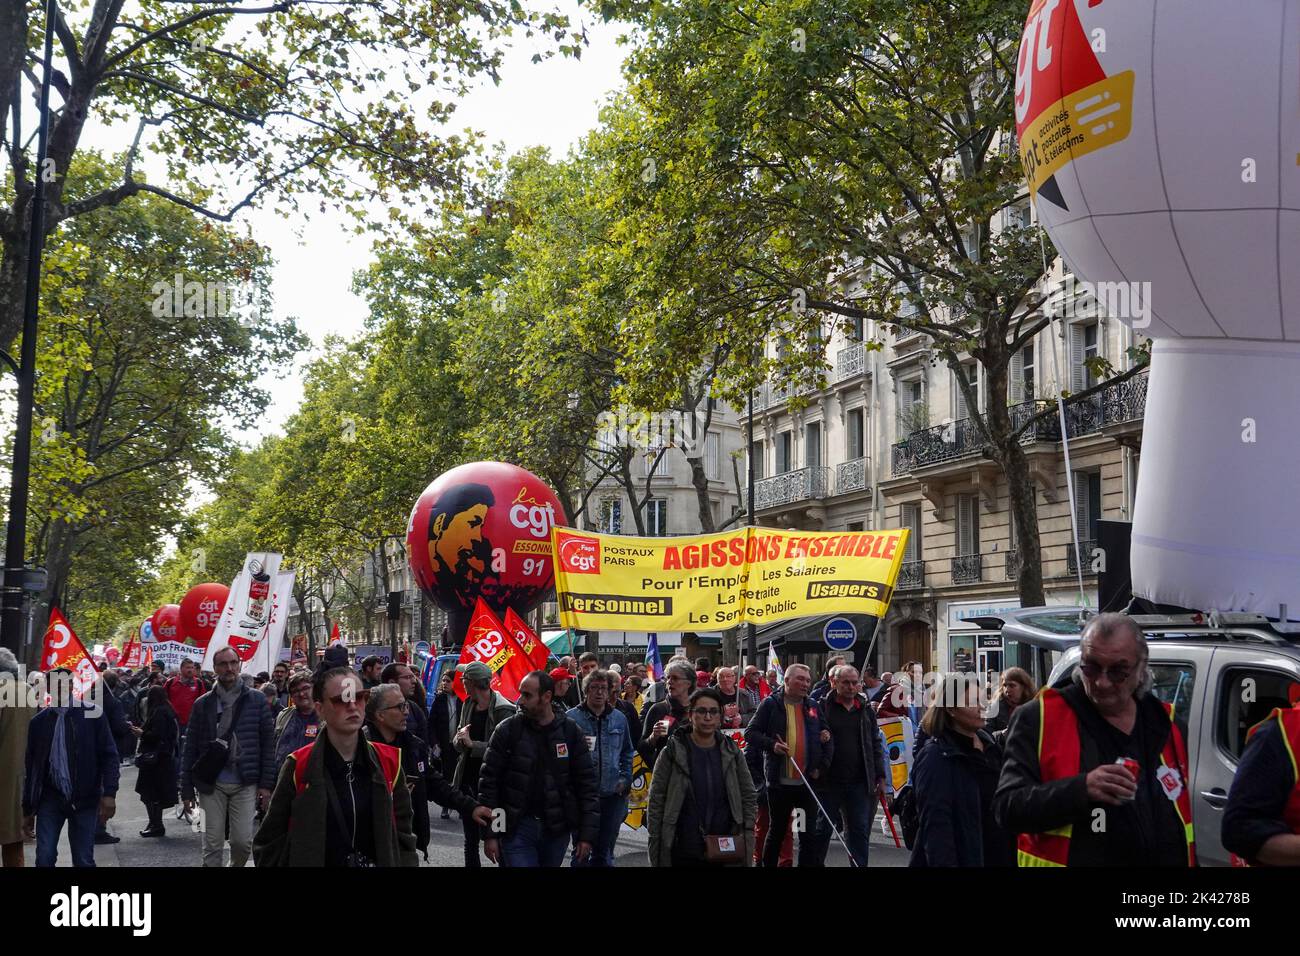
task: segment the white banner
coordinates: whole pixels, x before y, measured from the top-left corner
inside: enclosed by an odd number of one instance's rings
[[[254,674],[265,672],[269,674],[282,658],[280,653],[284,648],[284,637],[293,598],[292,594],[295,577],[295,571],[277,572],[270,602],[269,621],[267,631],[243,669]]]
[[[207,647],[203,669],[212,670],[212,660],[216,652],[226,647],[233,648],[247,667],[267,633],[270,622],[273,597],[282,555],[272,552],[247,553],[243,569],[231,586],[231,590],[219,622]]]
[[[161,662],[167,671],[178,670],[183,659],[191,659],[206,669],[210,669],[205,662],[203,649],[177,641],[156,641],[145,648],[151,653],[151,660],[145,663]]]

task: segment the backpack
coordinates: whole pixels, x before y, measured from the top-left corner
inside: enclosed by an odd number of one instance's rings
[[[909,783],[902,787],[896,795],[891,805],[891,812],[898,823],[902,838],[907,849],[913,850],[919,830],[919,810],[913,786]]]

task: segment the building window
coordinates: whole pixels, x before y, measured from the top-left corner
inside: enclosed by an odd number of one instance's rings
[[[864,456],[865,423],[864,409],[860,408],[850,409],[847,415],[847,421],[846,456],[848,460],[853,460]]]
[[[607,498],[601,500],[598,532],[610,534],[622,534],[622,501],[618,498]]]
[[[919,379],[898,382],[898,431],[905,436],[929,427],[928,411],[922,398],[923,382]]]
[[[1098,322],[1070,326],[1071,391],[1077,393],[1097,385],[1098,379],[1088,366],[1088,361],[1100,355],[1099,328]]]
[[[786,431],[778,434],[776,445],[776,474],[784,474],[792,470],[792,432]]]
[[[980,554],[978,496],[972,495],[957,495],[957,542],[958,556]]]
[[[811,468],[820,467],[821,463],[821,422],[813,422],[805,426],[805,456],[807,466]]]
[[[1033,400],[1035,396],[1035,348],[1032,343],[1015,352],[1011,359],[1008,375],[1008,403],[1015,404]]]
[[[1097,523],[1101,515],[1101,475],[1096,472],[1076,472],[1074,476],[1075,513],[1081,541],[1096,541],[1098,536]]]
[[[652,499],[646,502],[646,517],[645,521],[646,533],[650,536],[663,536],[667,534],[667,525],[668,503],[667,499]]]
[[[906,503],[901,506],[901,525],[909,530],[908,540],[905,549],[904,561],[909,562],[920,560],[922,553],[922,512],[920,503]]]
[[[643,474],[648,477],[667,477],[671,475],[669,460],[671,449],[665,448],[659,444],[652,444],[643,455]]]
[[[752,464],[754,476],[756,480],[764,478],[764,443],[761,441],[754,441],[750,447],[750,460]]]
[[[721,479],[720,439],[717,433],[710,432],[706,436],[704,450],[704,463],[706,478],[713,481]]]
[[[952,386],[954,395],[953,410],[953,419],[958,421],[970,417],[970,410],[967,404],[965,395],[957,383],[954,373]],[[978,367],[974,362],[960,367],[965,380],[970,383],[978,407],[979,382],[978,373]]]
[[[860,532],[864,531],[864,522],[861,521],[847,522],[847,532]]]

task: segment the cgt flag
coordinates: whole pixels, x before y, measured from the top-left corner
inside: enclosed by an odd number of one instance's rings
[[[468,696],[460,672],[460,665],[476,661],[483,663],[493,671],[492,687],[513,702],[519,699],[519,684],[531,669],[527,655],[480,597],[476,603],[475,610],[470,622],[457,666],[457,674],[453,681],[453,690],[463,701]]]
[[[511,608],[507,608],[504,622],[508,632],[516,641],[525,654],[530,664],[533,669],[547,669],[549,654],[547,647],[537,635],[517,613]]]
[[[73,673],[73,694],[79,700],[92,689],[99,675],[92,659],[66,619],[57,608],[52,607],[48,626],[44,636],[41,657],[42,668],[46,671],[57,669],[67,669]]]

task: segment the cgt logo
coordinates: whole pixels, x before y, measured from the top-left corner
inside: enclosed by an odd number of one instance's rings
[[[527,488],[523,487],[512,503],[508,513],[511,524],[517,528],[529,531],[532,536],[538,538],[547,538],[556,522],[554,507],[549,504],[542,505],[527,494]]]
[[[600,544],[598,539],[590,538],[569,537],[561,544],[559,555],[561,566],[564,570],[570,573],[592,574],[600,572]]]

